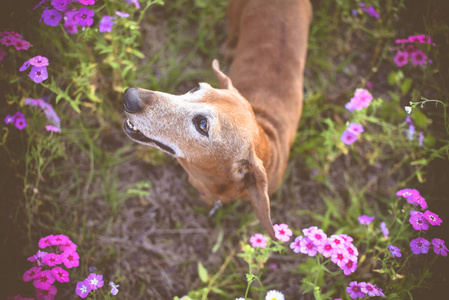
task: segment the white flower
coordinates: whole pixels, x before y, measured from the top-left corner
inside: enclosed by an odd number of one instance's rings
[[[404,109],[408,115],[409,114],[412,112],[412,108],[409,106],[405,106]]]
[[[245,298],[241,297],[237,298],[234,300],[245,300]]]
[[[265,298],[265,300],[284,300],[284,296],[281,292],[274,290],[269,290]]]

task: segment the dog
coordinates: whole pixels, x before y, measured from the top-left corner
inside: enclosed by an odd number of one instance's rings
[[[276,191],[280,185],[286,168],[290,149],[294,140],[301,115],[303,99],[303,73],[306,60],[308,34],[312,11],[310,0],[231,0],[227,9],[229,37],[228,41],[233,57],[228,76],[220,70],[218,60],[213,60],[212,67],[220,88],[214,88],[206,83],[199,83],[198,87],[182,95],[175,95],[137,88],[128,88],[124,93],[124,107],[127,118],[123,125],[125,133],[136,142],[157,148],[175,157],[188,174],[190,183],[196,188],[211,207],[218,200],[224,203],[239,199],[248,200],[265,231],[275,240],[275,235],[271,219],[269,195]]]

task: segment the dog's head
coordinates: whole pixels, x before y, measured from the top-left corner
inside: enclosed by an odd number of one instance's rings
[[[130,88],[124,92],[124,103],[127,119],[123,126],[128,136],[136,142],[157,148],[177,158],[189,175],[189,180],[200,192],[209,203],[215,200],[226,202],[240,198],[246,198],[250,201],[257,216],[265,230],[274,239],[274,233],[270,215],[267,175],[261,159],[266,143],[255,118],[251,105],[233,86],[230,78],[220,71],[216,59],[212,65],[221,89],[216,89],[205,83],[200,83],[198,87],[182,95],[174,95],[149,90]]]

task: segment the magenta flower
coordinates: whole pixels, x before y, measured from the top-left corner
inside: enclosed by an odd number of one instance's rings
[[[385,222],[381,222],[380,226],[382,233],[386,239],[387,237],[388,239],[389,233],[389,229],[387,227]]]
[[[91,273],[87,278],[86,280],[92,290],[97,290],[95,289],[103,287],[104,284],[103,277],[102,275],[96,275],[95,273]]]
[[[116,283],[110,282],[109,281],[109,285],[113,288],[111,288],[111,294],[115,296],[118,292],[118,289],[119,285],[114,284]]]
[[[54,235],[52,239],[51,240],[51,244],[54,245],[61,245],[65,243],[70,240],[68,237],[62,234],[58,235]]]
[[[317,230],[319,228],[316,226],[311,226],[311,227],[303,229],[302,231],[304,235],[308,237],[310,235],[314,232],[313,231]]]
[[[131,16],[130,15],[130,14],[118,11],[116,11],[116,14],[121,17],[123,18]]]
[[[95,4],[95,0],[78,0],[81,4],[86,5],[91,5]]]
[[[60,11],[65,11],[69,8],[67,7],[69,3],[72,0],[52,0],[51,3],[55,9],[59,10]]]
[[[10,115],[7,115],[4,120],[5,124],[9,124],[13,122],[14,122],[14,118]]]
[[[428,222],[432,225],[436,225],[440,226],[440,225],[443,221],[440,219],[438,215],[428,210],[426,210],[423,215]]]
[[[413,239],[410,243],[411,249],[414,254],[418,254],[422,253],[425,254],[428,252],[430,244],[430,242],[422,237],[418,237],[420,238]]]
[[[77,23],[71,22],[66,20],[64,24],[64,27],[69,34],[76,34],[78,32]]]
[[[85,281],[81,281],[76,284],[76,294],[82,298],[86,298],[89,293],[90,293],[91,289],[87,280],[83,280]]]
[[[362,6],[362,11],[367,12],[369,15],[378,19],[379,17],[379,15],[377,11],[371,6],[368,8],[367,9],[365,5],[362,1],[360,4],[361,8]]]
[[[43,270],[45,271],[40,271],[38,275],[36,277],[33,282],[34,286],[39,289],[48,290],[55,280],[55,278],[52,274],[50,270]]]
[[[354,108],[354,109],[359,110],[368,107],[373,97],[369,91],[365,89],[359,88],[355,91],[353,98],[352,96],[351,100],[350,100]]]
[[[307,237],[317,245],[317,246],[323,243],[327,238],[327,236],[322,229],[320,229],[316,228],[311,231]]]
[[[32,45],[27,41],[19,39],[16,39],[13,45],[15,46],[16,50],[28,50]]]
[[[42,251],[38,250],[36,254],[32,256],[27,258],[27,261],[34,262],[36,262],[38,266],[44,266],[45,264],[42,260],[44,256],[48,254],[47,252]]]
[[[316,255],[317,251],[317,246],[309,237],[305,237],[301,239],[300,244],[300,252],[306,254],[311,257],[313,257]]]
[[[264,248],[267,246],[268,238],[262,234],[258,233],[255,234],[255,235],[250,238],[250,242],[254,248],[258,247],[259,248]]]
[[[70,282],[69,273],[61,267],[57,266],[51,269],[52,276],[53,275],[57,281],[62,283],[65,282]]]
[[[340,234],[339,237],[343,240],[345,244],[352,243],[353,239],[352,237],[345,234]]]
[[[26,271],[25,272],[23,275],[23,278],[24,282],[27,282],[37,278],[39,275],[41,271],[41,267],[35,266],[33,266],[33,267]]]
[[[427,60],[427,58],[426,54],[422,51],[418,49],[417,49],[410,55],[411,57],[412,63],[415,65],[422,65],[426,64]]]
[[[36,299],[41,300],[52,300],[54,299],[56,294],[57,294],[57,288],[54,286],[52,285],[48,288],[50,289],[42,289],[36,288],[35,292],[36,296]]]
[[[377,296],[385,297],[385,294],[383,293],[381,288],[376,285],[374,285],[374,287],[376,295]]]
[[[0,49],[0,61],[3,61],[4,57],[8,54],[2,49]]]
[[[337,251],[334,251],[331,257],[331,261],[338,265],[339,267],[343,269],[345,264],[347,264],[349,260],[349,258],[344,254],[346,253],[340,250],[335,250]]]
[[[125,0],[129,6],[132,2],[134,4],[138,10],[139,8],[140,10],[140,5],[138,1],[139,0]]]
[[[292,230],[288,228],[288,225],[284,224],[276,224],[273,226],[275,233],[275,237],[279,240],[283,241],[284,242],[288,242],[293,233],[292,234]]]
[[[354,272],[356,271],[357,267],[357,261],[350,260],[349,259],[347,263],[343,265],[342,269],[345,275],[349,275]]]
[[[114,21],[115,17],[107,16],[103,16],[99,24],[99,31],[100,33],[107,32],[111,32],[114,24]]]
[[[28,60],[28,62],[32,65],[36,67],[44,67],[49,65],[49,62],[47,58],[39,55]]]
[[[411,36],[407,37],[409,42],[418,43],[431,43],[431,39],[429,36],[426,41],[426,36],[424,34],[413,36]]]
[[[358,135],[363,132],[364,132],[364,129],[362,125],[357,123],[350,123],[347,129],[349,131],[356,135]]]
[[[428,230],[429,226],[429,223],[426,218],[425,218],[423,213],[419,212],[417,212],[417,213],[410,217],[409,221],[412,225],[415,230]]]
[[[408,64],[409,56],[409,55],[407,52],[403,51],[399,51],[396,54],[395,58],[394,56],[394,63],[399,67],[401,67]]]
[[[58,25],[62,18],[62,16],[61,12],[56,9],[49,9],[47,8],[43,11],[42,16],[43,20],[45,24],[50,26],[54,27]]]
[[[66,267],[67,268],[71,268],[78,267],[79,265],[79,256],[77,252],[75,251],[67,250],[62,253],[62,261]]]
[[[87,7],[81,7],[78,12],[78,18],[79,16],[78,25],[83,26],[91,26],[93,22],[94,11],[86,8]]]
[[[300,252],[301,246],[301,240],[304,238],[301,236],[297,236],[294,241],[290,244],[290,248],[296,253],[300,253],[301,251]]]
[[[343,250],[345,246],[345,241],[338,235],[332,235],[329,240],[330,240],[331,244],[334,247],[332,248],[337,248]]]
[[[394,259],[396,257],[400,257],[402,256],[401,251],[398,247],[395,246],[390,244],[389,246],[388,244],[388,248],[391,253]]]
[[[409,55],[410,55],[417,49],[412,45],[408,45],[406,49],[405,48],[405,52]]]
[[[332,253],[333,253],[334,247],[333,247],[330,239],[325,239],[321,244],[317,246],[317,251],[323,255],[325,257],[331,257]]]
[[[445,244],[445,241],[441,239],[435,238],[432,241],[433,246],[434,248],[434,252],[437,254],[441,255],[445,257],[447,256],[447,252],[449,252],[449,251]]]
[[[345,130],[342,135],[340,139],[344,144],[349,145],[353,143],[357,140],[357,136],[353,133],[347,130]]]
[[[375,286],[370,283],[363,282],[359,283],[361,290],[361,291],[371,297],[376,296],[376,291],[374,287]]]
[[[76,251],[77,247],[78,246],[71,241],[69,240],[63,244],[60,244],[59,248],[60,250],[65,252],[68,251]]]
[[[372,216],[372,217],[366,215],[362,215],[358,217],[358,220],[361,225],[367,225],[371,223],[374,219],[376,217]]]
[[[359,297],[364,297],[365,295],[364,291],[363,293],[359,284],[357,284],[357,281],[354,281],[349,284],[349,287],[346,288],[347,293],[349,294],[352,299],[355,299]]]
[[[345,256],[349,259],[355,261],[357,261],[357,258],[359,254],[358,249],[351,243],[347,243],[344,250],[346,251]]]
[[[40,248],[44,248],[52,246],[52,241],[54,237],[53,235],[49,235],[45,237],[42,237],[39,241],[38,245]]]
[[[419,205],[423,208],[421,209],[425,209],[427,208],[427,204],[425,200],[416,189],[401,189],[403,190],[399,190],[396,194],[397,196],[401,196],[407,199],[409,203]]]
[[[15,121],[14,125],[20,130],[22,130],[27,127],[27,123],[25,118],[23,117],[18,117],[20,118],[16,118]]]
[[[30,72],[29,76],[34,82],[39,83],[40,83],[48,78],[48,75],[46,67],[37,67],[33,66]]]
[[[42,260],[49,266],[54,266],[62,263],[61,255],[53,253],[48,253]]]
[[[61,129],[55,126],[51,125],[46,125],[45,127],[47,131],[54,132],[61,132]]]

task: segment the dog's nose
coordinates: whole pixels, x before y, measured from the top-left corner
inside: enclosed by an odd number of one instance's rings
[[[126,112],[131,113],[136,113],[140,112],[143,108],[143,102],[139,95],[138,89],[134,88],[129,88],[125,90],[123,98],[124,98],[124,108]]]

